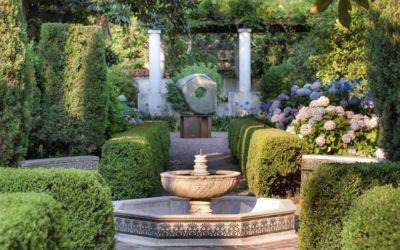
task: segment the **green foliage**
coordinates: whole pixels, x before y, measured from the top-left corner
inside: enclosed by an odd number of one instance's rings
[[[352,2],[354,2],[358,5],[368,10],[370,5],[369,4],[370,0],[352,0],[354,1],[346,0],[339,0],[338,3],[338,10],[337,12],[339,21],[344,27],[349,28],[352,21],[351,9],[352,10],[353,9]],[[311,7],[310,11],[314,14],[325,11],[333,2],[332,0],[315,0],[314,4]],[[372,3],[375,0],[371,0]]]
[[[212,131],[222,131],[226,132],[229,130],[230,122],[233,118],[234,119],[236,118],[226,116],[222,117],[223,116],[214,115],[212,118]]]
[[[71,241],[73,249],[115,249],[115,244],[114,236],[115,232],[113,218],[113,208],[111,202],[110,191],[102,177],[96,171],[85,171],[69,169],[16,169],[4,168],[0,170],[0,193],[21,192],[43,192],[50,195],[61,204],[67,229],[66,238]]]
[[[324,46],[330,50],[323,54],[312,56],[309,59],[309,64],[314,65],[320,69],[316,72],[316,77],[324,81],[329,81],[332,79],[338,79],[342,77],[352,80],[355,79],[366,79],[366,57],[364,48],[365,44],[364,30],[366,29],[367,18],[368,14],[366,11],[359,8],[355,8],[351,12],[353,17],[353,21],[350,27],[350,30],[337,23],[332,27],[333,33],[332,31],[329,38]]]
[[[143,120],[148,121],[163,121],[167,122],[168,126],[170,132],[175,132],[179,131],[179,118],[178,118],[174,116],[150,116],[148,115],[143,117]]]
[[[118,95],[124,95],[127,99],[128,102],[137,102],[137,95],[138,93],[137,84],[134,80],[134,75],[128,71],[124,71],[122,67],[118,65],[119,66],[113,66],[109,68],[108,67],[107,81],[109,84],[114,86]]]
[[[355,199],[369,189],[375,186],[380,186],[388,184],[398,185],[400,181],[400,167],[399,163],[391,163],[364,164],[332,164],[319,166],[317,170],[306,180],[302,187],[302,208],[300,213],[301,225],[299,233],[300,249],[340,249],[341,233],[343,226],[343,220],[348,215],[349,210]]]
[[[269,101],[273,99],[281,93],[286,93],[286,94],[290,93],[290,87],[295,84],[302,84],[305,80],[301,78],[301,74],[298,73],[295,66],[288,62],[272,66],[265,72],[260,80],[260,86],[259,88],[261,96],[261,99],[265,101]]]
[[[65,239],[66,232],[66,224],[64,214],[60,204],[54,200],[51,196],[43,193],[29,193],[5,193],[0,194],[0,248],[5,250],[22,249],[70,249],[69,242]]]
[[[10,1],[0,1],[0,46],[1,50],[0,65],[0,165],[15,165],[26,155],[28,140],[27,138],[30,131],[30,112],[32,97],[32,87],[34,82],[33,73],[33,68],[30,56],[27,52],[27,45],[26,24],[20,0],[14,0]]]
[[[396,212],[400,209],[400,203],[398,197],[400,193],[400,189],[388,185],[381,187],[375,187],[367,191],[362,195],[353,203],[343,224],[343,229],[341,234],[342,238],[342,245],[343,249],[398,249],[400,246],[400,235],[396,232],[400,231],[400,219]]]
[[[128,27],[116,24],[111,26],[112,39],[105,40],[109,50],[115,55],[116,59],[114,63],[123,68],[143,68],[146,62],[148,55],[148,50],[147,46],[148,40],[148,36],[146,30],[139,26],[137,20],[132,16],[130,26]]]
[[[398,149],[400,145],[400,110],[399,101],[400,79],[400,74],[399,70],[400,66],[400,10],[398,7],[398,2],[394,0],[376,0],[371,6],[371,22],[368,28],[368,32],[366,45],[369,62],[368,67],[368,80],[370,84],[371,93],[375,101],[375,109],[377,113],[382,119],[383,133],[382,142],[382,146],[387,153],[387,158],[394,161],[400,160],[400,152]]]
[[[252,119],[239,119],[232,120],[229,130],[228,138],[231,149],[232,155],[239,159],[242,171],[245,174],[247,182],[251,191],[258,196],[277,196],[284,197],[295,194],[298,190],[300,186],[300,167],[301,155],[306,152],[306,145],[301,139],[286,132],[281,130],[266,127],[261,123]]]
[[[205,74],[211,78],[211,79],[217,83],[217,97],[219,100],[219,96],[221,87],[221,77],[218,73],[217,66],[209,64],[200,63],[184,67],[182,70],[175,74],[171,81],[167,85],[167,101],[170,102],[173,110],[182,114],[191,114],[192,112],[187,108],[179,91],[176,86],[176,82],[180,79],[186,76],[197,73],[201,73]]]
[[[99,166],[99,171],[106,180],[112,191],[112,196],[114,200],[129,199],[149,196],[160,187],[160,173],[166,169],[169,163],[169,155],[170,139],[168,126],[166,122],[146,122],[144,126],[139,126],[120,134],[116,134],[102,146],[102,157]]]
[[[104,141],[107,121],[107,110],[109,95],[106,82],[107,78],[103,34],[99,27],[63,24],[42,24],[41,40],[39,46],[39,56],[40,64],[39,69],[42,74],[38,78],[42,93],[41,121],[32,133],[32,140],[36,148],[42,147],[45,155],[73,155],[94,153]]]

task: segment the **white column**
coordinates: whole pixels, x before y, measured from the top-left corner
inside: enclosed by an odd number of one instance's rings
[[[239,91],[242,92],[250,92],[251,88],[251,29],[240,29],[238,30],[239,36]]]
[[[161,72],[161,43],[160,38],[161,30],[148,30],[149,38],[149,72],[150,92],[147,99],[149,111],[151,115],[160,115],[162,109],[161,100],[161,77],[162,79]]]
[[[161,66],[160,68],[161,62],[160,58],[161,46],[160,37],[161,31],[159,30],[150,30],[148,31],[149,37],[149,71],[150,89],[150,93],[160,93],[161,85]]]

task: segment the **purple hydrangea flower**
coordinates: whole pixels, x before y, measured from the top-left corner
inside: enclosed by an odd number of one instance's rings
[[[271,106],[272,102],[264,103],[266,102],[261,102],[260,107],[260,109],[265,111],[269,110],[270,106]]]
[[[357,97],[353,96],[348,100],[348,104],[350,105],[354,105],[358,103],[359,101]]]
[[[337,88],[334,86],[330,87],[330,89],[328,91],[329,94],[334,95],[338,93],[339,92],[338,88]]]
[[[280,101],[288,100],[289,98],[286,94],[282,93],[276,98]]]
[[[315,90],[319,90],[321,87],[321,81],[318,80],[316,81],[312,84],[311,89],[315,91]]]
[[[321,92],[313,91],[310,95],[310,97],[309,95],[310,100],[316,100],[324,94]]]
[[[343,107],[344,107],[348,106],[348,102],[345,100],[341,100],[339,105]]]
[[[307,83],[302,87],[304,88],[311,89],[312,87],[313,86],[309,83]]]
[[[299,88],[299,86],[295,85],[291,87],[291,93],[292,95],[296,93],[296,92]]]
[[[297,90],[296,93],[297,96],[309,96],[311,94],[311,90],[309,89],[303,88],[301,88]]]

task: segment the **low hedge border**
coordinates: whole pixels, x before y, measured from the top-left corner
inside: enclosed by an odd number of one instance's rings
[[[302,187],[302,206],[300,216],[299,245],[300,249],[340,249],[341,233],[343,226],[343,220],[348,214],[350,208],[356,198],[372,187],[390,184],[397,187],[400,181],[400,163],[387,163],[378,163],[330,164],[326,164],[319,166],[315,172],[307,179]]]
[[[397,213],[400,209],[400,201],[398,198],[400,195],[400,189],[388,185],[380,187],[375,187],[367,191],[362,195],[352,204],[347,217],[344,222],[341,234],[342,240],[342,249],[400,249],[400,218]]]
[[[71,169],[45,169],[41,168],[33,169],[24,169],[0,168],[0,193],[21,192],[44,192],[52,196],[56,201],[60,202],[65,216],[67,231],[66,236],[72,243],[72,248],[77,249],[115,249],[115,232],[110,191],[102,177],[96,171],[86,171]]]
[[[165,122],[155,121],[151,122],[147,121],[144,126],[138,126],[127,131],[114,136],[103,145],[102,150],[102,155],[99,166],[99,171],[104,177],[111,188],[112,192],[112,199],[117,200],[148,197],[160,187],[160,173],[168,168],[169,162],[169,156],[170,138],[168,124]]]
[[[66,232],[66,223],[62,209],[61,204],[55,201],[50,195],[42,193],[7,193],[5,194],[0,194],[0,249],[6,250],[23,249],[70,249],[71,247],[65,236]]]
[[[257,196],[273,196],[286,197],[294,194],[299,191],[301,176],[301,155],[307,152],[307,146],[301,139],[296,136],[281,130],[273,128],[265,127],[263,123],[248,118],[246,119],[235,119],[231,121],[228,136],[228,138],[232,154],[239,161],[242,172],[245,176],[250,190]]]

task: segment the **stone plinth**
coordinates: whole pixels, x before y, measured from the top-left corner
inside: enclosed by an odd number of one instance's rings
[[[376,158],[356,157],[344,156],[324,155],[303,155],[302,157],[301,170],[301,184],[303,184],[310,174],[315,171],[317,167],[323,164],[330,163],[334,163],[347,164],[359,162],[360,163],[375,163],[384,161],[385,160]]]
[[[26,160],[21,162],[21,167],[32,168],[36,168],[40,167],[49,168],[72,168],[84,170],[97,170],[98,168],[99,157],[95,156],[74,156],[72,157],[67,157],[51,158],[32,160]]]
[[[180,132],[181,138],[210,138],[211,136],[211,130],[212,120],[211,116],[207,115],[181,115],[180,118]]]
[[[116,238],[120,241],[152,246],[210,246],[254,244],[287,240],[297,239],[294,225],[296,208],[292,201],[281,199],[260,198],[243,196],[228,196],[212,199],[212,205],[213,215],[189,215],[189,200],[172,196],[163,197],[128,200],[114,202],[114,217],[117,233]]]

